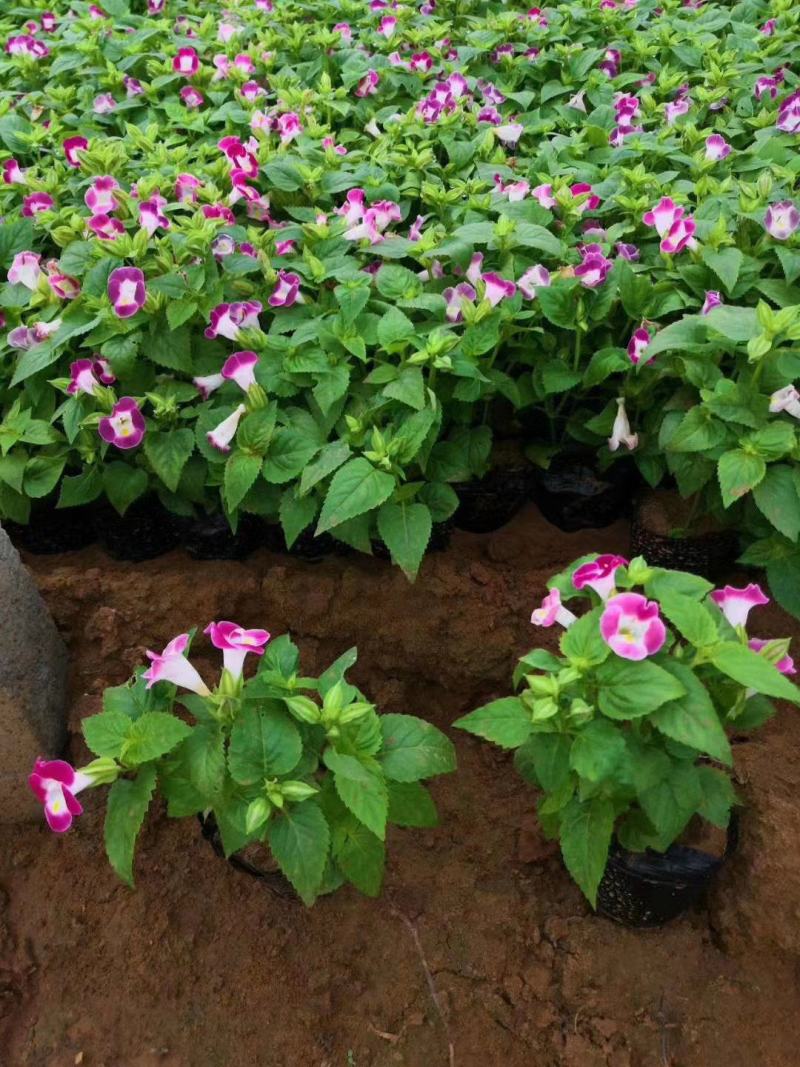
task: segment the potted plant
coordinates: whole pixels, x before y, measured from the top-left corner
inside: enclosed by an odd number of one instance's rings
[[[732,756],[727,730],[755,729],[773,713],[771,697],[800,704],[800,691],[786,676],[795,673],[786,640],[766,640],[749,636],[746,627],[751,609],[768,601],[759,587],[713,589],[711,583],[693,574],[649,566],[641,556],[629,562],[614,555],[584,556],[548,582],[548,594],[531,617],[535,626],[563,626],[558,655],[540,647],[522,658],[513,678],[519,693],[493,701],[458,720],[456,726],[513,751],[517,772],[542,791],[536,807],[544,833],[559,840],[565,865],[593,907],[616,919],[636,925],[654,925],[672,917],[694,901],[722,859],[687,847],[681,836],[698,820],[726,830],[737,797],[731,782]]]
[[[82,721],[84,741],[97,758],[77,771],[63,760],[37,760],[29,783],[42,802],[49,827],[64,833],[82,809],[76,795],[87,788],[109,784],[105,823],[105,841],[109,859],[119,877],[132,886],[135,841],[155,794],[164,797],[170,818],[200,817],[205,832],[228,858],[256,847],[259,867],[244,856],[238,866],[283,878],[307,905],[348,881],[368,895],[378,895],[382,883],[387,826],[424,827],[436,825],[436,808],[422,780],[455,770],[453,743],[433,725],[408,714],[381,714],[344,675],[356,660],[356,649],[348,650],[317,678],[299,674],[299,651],[286,634],[272,641],[266,630],[244,629],[231,622],[211,622],[204,632],[222,653],[224,665],[218,684],[210,689],[187,657],[193,633],[180,634],[161,653],[147,652],[151,664],[128,683],[105,691],[102,712]],[[259,658],[257,674],[245,680],[242,669],[248,654]]]

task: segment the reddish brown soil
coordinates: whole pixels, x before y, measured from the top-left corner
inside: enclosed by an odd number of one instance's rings
[[[706,907],[660,931],[633,932],[594,916],[535,827],[531,790],[515,777],[507,756],[455,730],[460,772],[433,783],[442,823],[435,831],[393,831],[384,897],[374,902],[347,888],[309,910],[271,896],[260,884],[226,866],[201,839],[195,822],[170,823],[160,810],[151,817],[141,840],[133,892],[119,883],[104,860],[100,798],[90,796],[86,814],[63,839],[36,825],[4,832],[0,860],[0,1062],[7,1067],[349,1067],[696,1067],[796,1067],[800,944],[800,723],[796,712],[785,710],[757,739],[736,747],[741,790],[748,803],[741,820],[742,843]],[[549,574],[583,551],[627,549],[626,526],[568,536],[546,525],[532,508],[494,536],[457,534],[449,552],[429,557],[415,586],[381,560],[333,559],[314,566],[261,552],[244,563],[192,563],[181,552],[138,566],[111,562],[98,550],[29,561],[74,657],[72,756],[85,756],[76,732],[80,718],[97,710],[102,687],[123,680],[143,655],[189,625],[223,617],[296,634],[309,670],[319,667],[356,642],[362,655],[353,676],[385,710],[419,713],[445,727],[476,703],[507,691],[513,661],[537,639],[527,620]],[[800,628],[770,607],[760,613],[757,633],[771,637]]]

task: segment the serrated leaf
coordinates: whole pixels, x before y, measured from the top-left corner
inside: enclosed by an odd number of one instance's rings
[[[261,702],[252,706],[246,706],[236,719],[231,730],[228,758],[230,774],[239,785],[254,785],[265,779],[287,774],[297,766],[302,754],[302,740],[296,725],[282,705],[275,702]]]
[[[412,782],[450,772],[456,769],[455,751],[451,741],[433,725],[413,716],[398,714],[388,714],[380,717],[380,726],[383,738],[383,745],[378,756],[386,778],[401,782]]]
[[[268,839],[273,856],[306,905],[312,905],[319,891],[327,861],[330,844],[330,834],[328,824],[321,810],[314,800],[308,800],[295,805],[291,805],[278,814],[269,822]]]
[[[640,718],[649,714],[669,700],[676,700],[684,695],[685,690],[680,681],[661,667],[647,660],[637,661],[625,661],[615,656],[597,668],[594,675],[598,686],[597,700],[601,711],[610,718],[622,720]]]
[[[732,761],[730,745],[722,725],[706,688],[690,668],[673,660],[665,660],[664,668],[680,682],[685,690],[685,695],[676,700],[665,703],[653,713],[651,720],[661,733],[681,743],[709,755],[723,763],[730,765]]]
[[[516,748],[528,739],[532,731],[532,720],[530,714],[520,699],[516,697],[504,697],[476,709],[455,721],[453,725],[492,742],[504,748]]]
[[[327,493],[316,531],[319,534],[335,527],[348,520],[380,506],[394,491],[395,481],[390,474],[376,469],[369,461],[362,457],[358,457],[349,461],[336,472]]]
[[[416,576],[428,545],[432,529],[432,519],[430,511],[424,503],[397,503],[387,502],[380,507],[377,519],[379,533],[391,553],[392,559],[412,581]]]
[[[752,490],[759,484],[766,474],[766,463],[761,457],[739,449],[725,452],[718,461],[717,473],[724,506],[728,507]]]
[[[170,491],[175,492],[178,487],[183,470],[194,449],[194,432],[187,428],[164,431],[151,431],[146,434],[144,440],[144,451],[155,472],[161,479]]]
[[[575,799],[570,802],[564,811],[560,827],[560,841],[563,858],[568,870],[594,908],[596,904],[597,890],[605,869],[614,823],[614,809],[611,800],[595,797],[582,803]]]
[[[236,450],[231,453],[226,462],[224,477],[224,490],[227,507],[229,511],[235,511],[259,476],[262,468],[262,460],[260,456]]]
[[[428,790],[419,782],[402,782],[390,781],[386,783],[389,803],[388,820],[396,825],[407,827],[435,827],[438,823],[438,816],[434,802]]]
[[[110,862],[119,877],[133,888],[133,861],[136,839],[149,806],[156,779],[156,769],[152,764],[141,768],[135,779],[119,779],[111,785],[108,796],[104,829],[105,848]]]

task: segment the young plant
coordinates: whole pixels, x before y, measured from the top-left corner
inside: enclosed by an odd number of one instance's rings
[[[730,778],[732,756],[727,730],[754,730],[775,712],[770,697],[800,704],[800,691],[786,676],[796,673],[786,639],[766,640],[749,636],[746,629],[750,609],[769,600],[757,585],[716,590],[704,579],[687,573],[651,567],[641,557],[628,562],[618,555],[584,556],[548,582],[549,593],[531,617],[535,626],[563,626],[558,654],[539,648],[522,657],[513,677],[520,694],[496,700],[463,716],[455,725],[515,752],[514,766],[525,779],[542,791],[536,808],[545,834],[559,838],[566,867],[594,907],[613,835],[625,849],[664,851],[681,835],[694,815],[725,829],[736,797]]]
[[[188,632],[173,639],[161,653],[148,652],[150,667],[139,670],[129,683],[105,691],[102,712],[82,721],[85,742],[98,758],[77,771],[63,761],[37,761],[30,781],[53,831],[64,832],[82,810],[75,794],[88,787],[110,784],[105,823],[105,842],[109,860],[119,876],[132,886],[135,842],[155,793],[165,797],[169,817],[214,816],[227,856],[251,844],[262,844],[306,904],[348,882],[372,897],[381,892],[387,826],[426,827],[437,825],[436,808],[422,780],[455,770],[453,743],[433,725],[408,714],[381,714],[344,675],[356,660],[356,649],[347,651],[317,678],[299,675],[299,651],[286,634],[272,641],[265,630],[248,630],[225,621],[210,623],[204,632],[223,653],[224,667],[217,687],[210,689],[187,657],[192,637]],[[259,657],[257,674],[245,680],[242,667],[248,654]]]

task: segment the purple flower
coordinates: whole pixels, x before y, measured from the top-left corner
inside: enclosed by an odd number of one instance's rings
[[[630,262],[638,261],[640,257],[640,252],[637,246],[621,242],[617,242],[615,246],[616,252],[619,257]]]
[[[777,670],[784,675],[793,675],[797,673],[792,657],[787,652],[779,659],[774,664]],[[748,641],[748,647],[755,652],[760,653],[762,649],[767,648],[772,645],[771,641],[751,637]]]
[[[642,325],[634,331],[627,347],[627,353],[630,360],[634,365],[638,364],[644,355],[647,347],[651,340],[651,336],[648,330]]]
[[[84,200],[87,206],[93,214],[109,214],[118,208],[119,204],[113,193],[120,186],[114,177],[108,176],[102,176],[94,179],[84,195]]]
[[[575,268],[574,273],[582,285],[588,288],[596,288],[604,283],[608,274],[612,267],[612,262],[605,257],[600,246],[595,244],[582,246],[581,251],[583,258],[581,264]]]
[[[587,587],[591,588],[604,601],[614,594],[615,588],[615,578],[616,572],[620,567],[627,566],[628,560],[621,556],[610,554],[601,554],[595,559],[577,568],[573,575],[573,584],[576,590],[582,590]]]
[[[263,655],[266,645],[270,639],[270,633],[261,629],[244,629],[231,621],[210,622],[203,632],[209,636],[214,647],[223,651],[224,669],[230,673],[235,680],[241,678],[245,659],[248,654]]]
[[[208,696],[210,692],[197,671],[184,655],[189,643],[189,634],[181,634],[171,640],[160,654],[147,650],[146,654],[151,663],[150,667],[141,676],[146,680],[148,690],[161,681],[166,681],[202,696]]]
[[[773,18],[767,20],[760,29],[760,33],[766,36],[770,36],[774,35],[777,25],[777,20]]]
[[[619,73],[622,55],[620,51],[615,49],[606,49],[604,60],[599,65],[599,69],[610,78],[616,77]]]
[[[87,226],[98,238],[105,240],[114,240],[125,232],[124,225],[120,220],[105,213],[99,213],[91,217],[88,221]]]
[[[42,192],[38,192],[29,195],[23,198],[23,204],[21,214],[25,217],[32,217],[43,211],[51,210],[54,206],[55,202],[49,194]]]
[[[15,159],[10,159],[4,162],[2,171],[3,177],[4,184],[25,184],[25,173],[20,167],[18,163]]]
[[[137,79],[127,75],[123,79],[123,86],[126,91],[126,97],[131,98],[144,94],[144,88],[141,82]]]
[[[640,594],[625,592],[617,595],[607,602],[600,620],[600,630],[602,638],[617,655],[623,658],[638,661],[655,654],[663,647],[666,639],[666,629],[660,617],[659,606],[656,602],[648,600]]]
[[[482,280],[485,286],[484,293],[484,298],[487,299],[492,307],[496,306],[504,299],[513,297],[516,292],[516,284],[512,281],[503,278],[499,275],[493,272],[482,274]]]
[[[230,452],[232,440],[235,436],[240,420],[247,410],[244,404],[240,404],[237,408],[214,429],[206,434],[207,440],[216,449],[224,453]]]
[[[221,374],[222,380],[230,380],[234,382],[246,393],[256,383],[255,374],[255,369],[259,361],[258,355],[252,351],[247,350],[234,353],[228,358],[222,368]]]
[[[683,217],[684,209],[675,205],[672,199],[664,196],[654,207],[643,215],[643,222],[648,226],[655,227],[659,235],[664,238],[676,221]]]
[[[386,39],[390,39],[394,34],[397,24],[397,18],[393,16],[385,16],[380,20],[378,32],[383,35]]]
[[[73,396],[80,394],[94,396],[99,384],[95,378],[93,361],[87,358],[75,361],[70,365],[70,382],[66,391]]]
[[[534,610],[531,616],[531,623],[536,626],[549,627],[556,623],[567,629],[578,620],[576,616],[568,609],[561,604],[560,591],[553,587],[543,599],[540,607]]]
[[[660,251],[669,254],[678,254],[685,248],[695,248],[697,243],[694,237],[696,226],[695,222],[690,218],[678,218],[660,243]]]
[[[723,301],[719,291],[707,291],[705,297],[700,314],[703,315],[708,315],[715,307],[723,306]]]
[[[269,305],[273,307],[290,307],[297,303],[304,303],[300,288],[300,278],[296,273],[285,272],[281,270],[278,274],[276,285],[268,301]]]
[[[783,100],[780,105],[776,125],[779,130],[792,134],[800,132],[800,89],[798,89]]]
[[[115,314],[121,318],[127,318],[136,314],[144,305],[146,298],[146,292],[144,274],[139,268],[123,267],[112,271],[108,280],[108,294],[113,306]]]
[[[706,139],[705,146],[705,156],[707,160],[714,161],[719,161],[726,158],[731,152],[731,147],[720,134],[713,134]]]
[[[59,261],[51,260],[46,263],[47,281],[53,293],[60,299],[74,299],[80,294],[81,288],[79,280],[66,274],[61,271]]]
[[[769,603],[769,599],[758,584],[752,583],[742,589],[726,585],[722,590],[715,590],[710,593],[710,598],[719,608],[732,627],[746,626],[748,616],[753,607]]]
[[[542,29],[546,29],[548,25],[548,19],[546,13],[542,11],[539,7],[533,7],[528,10],[526,17],[534,26],[537,26]]]
[[[84,773],[76,770],[66,761],[58,760],[45,760],[37,758],[28,780],[30,788],[43,805],[46,820],[50,829],[57,833],[64,833],[70,828],[74,817],[80,815],[83,810],[82,805],[76,800],[76,794],[93,784],[93,779]]]
[[[777,96],[779,87],[784,81],[784,75],[782,70],[778,69],[773,76],[761,76],[756,80],[754,88],[754,94],[759,101],[763,96],[768,95],[773,101]]]
[[[618,410],[614,422],[611,436],[608,440],[608,447],[611,452],[616,452],[622,443],[630,452],[638,446],[638,435],[632,432],[626,411],[624,398],[618,398],[616,402]]]
[[[778,240],[785,241],[800,228],[800,213],[791,201],[783,201],[768,207],[764,219],[764,227],[771,236]]]
[[[180,91],[180,97],[186,107],[193,108],[198,108],[202,106],[204,102],[204,98],[201,92],[192,86],[184,86]]]
[[[37,288],[41,270],[40,265],[41,255],[30,251],[24,251],[16,254],[9,269],[7,277],[10,284],[22,284],[32,291]]]
[[[116,101],[112,94],[106,93],[95,97],[93,104],[93,110],[95,114],[104,114],[112,112],[116,107]]]
[[[191,47],[179,48],[177,55],[173,59],[173,69],[174,71],[187,77],[192,77],[198,72],[200,65],[199,57],[195,49]]]
[[[203,182],[191,174],[187,173],[182,173],[177,176],[175,186],[175,198],[180,203],[192,203],[196,202],[197,198],[196,190],[202,186]]]
[[[80,167],[80,153],[84,151],[88,150],[89,144],[88,140],[81,136],[74,136],[66,139],[63,143],[63,149],[69,166],[76,168]]]
[[[365,76],[361,79],[355,92],[355,96],[361,98],[376,94],[380,78],[378,74],[374,69],[370,69]]]
[[[528,268],[525,272],[519,279],[517,284],[519,289],[527,299],[536,299],[537,288],[549,287],[551,283],[551,278],[550,273],[541,263]]]
[[[790,384],[772,393],[770,398],[769,411],[772,413],[786,412],[795,418],[800,419],[800,394],[792,384]]]
[[[202,396],[203,400],[207,400],[213,392],[220,388],[224,384],[225,379],[221,373],[202,376],[193,377],[193,383]]]
[[[240,303],[220,304],[210,312],[210,324],[205,331],[205,336],[209,339],[221,336],[234,341],[239,340],[240,330],[260,327],[258,317],[262,310],[262,304],[256,301],[249,301]]]
[[[688,97],[682,96],[673,101],[666,104],[664,109],[666,125],[670,126],[674,124],[678,118],[689,112],[691,102]]]
[[[147,232],[149,236],[153,236],[157,228],[168,229],[171,225],[163,210],[167,202],[165,198],[157,194],[139,204],[139,210],[140,225]]]
[[[302,133],[303,129],[298,115],[292,111],[278,116],[277,120],[277,127],[279,131],[281,144],[286,145]]]
[[[555,207],[557,202],[553,194],[553,188],[551,184],[544,184],[536,187],[532,190],[532,194],[537,200],[541,206],[548,209]]]
[[[446,302],[446,308],[445,313],[448,320],[457,324],[463,320],[463,306],[465,302],[473,302],[476,298],[476,292],[472,285],[461,283],[454,287],[446,288],[442,294]]]
[[[145,421],[136,401],[130,397],[123,397],[114,405],[111,415],[101,419],[98,428],[100,436],[103,440],[123,450],[127,450],[137,447],[141,442],[144,436],[146,428]]]

